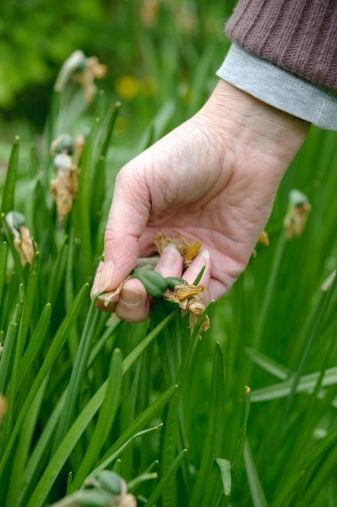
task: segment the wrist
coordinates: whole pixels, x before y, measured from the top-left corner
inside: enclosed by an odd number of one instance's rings
[[[265,155],[275,158],[287,165],[303,143],[310,127],[309,123],[296,117],[275,108],[236,88],[223,80],[219,81],[209,99],[200,111],[206,122],[210,122],[210,128],[223,138],[227,145],[235,152],[248,149],[263,151]]]

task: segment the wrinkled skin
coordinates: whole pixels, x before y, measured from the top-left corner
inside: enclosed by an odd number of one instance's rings
[[[92,293],[103,292],[115,288],[135,266],[137,257],[144,257],[153,253],[153,237],[158,232],[171,234],[174,230],[190,238],[201,240],[204,249],[183,275],[188,282],[193,282],[202,266],[206,267],[201,283],[207,285],[211,299],[219,297],[229,288],[245,267],[260,234],[270,214],[274,197],[280,181],[291,160],[305,139],[309,127],[305,122],[273,108],[224,82],[220,81],[209,99],[199,112],[123,167],[117,177],[113,199],[105,236],[104,261],[98,267]],[[149,301],[139,280],[130,280],[124,285],[116,310],[119,317],[132,321],[143,320],[149,312]],[[163,253],[157,269],[163,276],[182,276],[182,258],[174,248],[168,248]]]

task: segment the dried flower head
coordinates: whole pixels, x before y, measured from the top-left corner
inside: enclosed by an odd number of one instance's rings
[[[56,157],[57,154],[61,154],[62,153],[66,154],[70,156],[73,155],[74,151],[74,142],[73,137],[68,134],[62,134],[56,138],[51,144],[50,152],[51,152],[52,157]]]
[[[64,151],[57,153],[53,160],[54,168],[57,174],[55,178],[50,181],[50,191],[56,203],[57,210],[57,214],[62,222],[70,212],[72,208],[74,200],[77,194],[78,186],[78,167],[73,162],[69,154]]]
[[[287,239],[291,239],[294,236],[300,236],[304,229],[311,209],[311,205],[306,195],[301,192],[297,190],[292,190],[289,195],[289,201],[288,210],[285,217],[284,222],[285,231]]]
[[[193,328],[200,315],[205,311],[205,306],[200,297],[200,294],[206,291],[206,287],[202,286],[186,285],[178,285],[173,289],[166,289],[163,295],[163,298],[168,301],[175,303],[184,311],[188,312],[190,321],[190,328]],[[209,327],[210,324],[208,316],[206,316],[201,328],[202,331],[206,331]]]
[[[8,407],[8,403],[7,398],[5,398],[1,393],[0,396],[0,423],[1,423],[7,411]]]
[[[160,5],[160,1],[158,0],[142,0],[141,2],[140,13],[140,17],[141,21],[144,26],[149,28],[154,26],[156,24],[158,16]]]
[[[96,305],[100,310],[105,311],[110,313],[114,311],[118,301],[119,295],[122,289],[125,282],[129,277],[121,283],[119,285],[115,290],[103,293],[98,296],[96,301]]]
[[[20,259],[22,265],[32,264],[35,251],[34,242],[30,235],[30,231],[25,224],[25,217],[20,213],[13,211],[6,214],[6,221],[13,235],[14,239],[14,245],[19,255]]]
[[[60,71],[55,84],[54,89],[57,92],[62,92],[65,88],[66,84],[71,80],[82,86],[86,102],[91,102],[95,95],[97,90],[95,82],[96,79],[101,79],[106,75],[107,67],[99,62],[98,58],[94,56],[90,57],[86,57],[82,50],[75,50],[64,63]]]
[[[167,236],[158,232],[154,240],[154,243],[157,251],[161,254],[164,248],[168,245],[172,243],[174,244],[183,258],[185,267],[186,266],[190,265],[193,260],[199,253],[202,245],[199,240],[190,240],[182,235],[177,233],[173,236]]]

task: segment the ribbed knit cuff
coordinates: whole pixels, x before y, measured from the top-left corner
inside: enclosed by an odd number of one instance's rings
[[[233,43],[217,75],[221,78],[238,88],[274,107],[311,123],[323,129],[337,130],[337,97],[329,92],[294,75],[264,60],[249,53]]]
[[[333,0],[239,0],[234,12],[228,22],[225,30],[231,40],[250,52],[262,58],[311,82],[332,90],[337,90],[337,1]]]

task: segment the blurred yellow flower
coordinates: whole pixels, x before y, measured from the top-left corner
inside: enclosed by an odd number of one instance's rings
[[[129,75],[125,75],[117,79],[116,84],[116,91],[120,98],[127,100],[133,100],[139,94],[140,90],[140,84],[138,79],[133,76]]]

